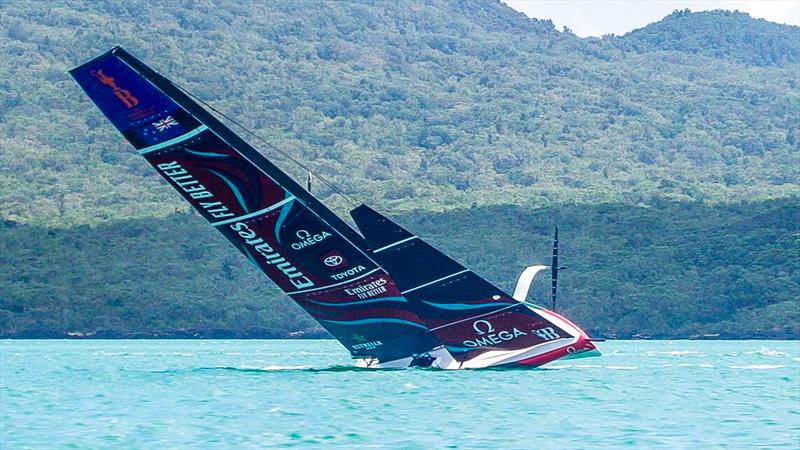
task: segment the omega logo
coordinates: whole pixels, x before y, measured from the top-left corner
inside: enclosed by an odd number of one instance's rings
[[[487,333],[491,333],[494,332],[494,328],[490,322],[485,320],[479,320],[473,323],[473,327],[478,335],[483,335]],[[483,325],[479,326],[479,324],[485,324],[485,330],[482,329]]]

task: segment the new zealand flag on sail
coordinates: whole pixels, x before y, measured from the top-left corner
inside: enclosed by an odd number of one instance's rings
[[[139,126],[123,133],[128,140],[138,149],[161,143],[184,134],[189,130],[193,129],[200,125],[196,120],[183,109],[172,112],[166,111],[159,114],[152,116]]]

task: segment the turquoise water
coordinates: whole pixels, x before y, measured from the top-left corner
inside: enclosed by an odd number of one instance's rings
[[[603,357],[557,363],[540,370],[442,371],[419,369],[395,371],[354,370],[345,351],[334,341],[192,341],[170,340],[114,341],[0,341],[0,449],[33,448],[263,448],[267,447],[474,448],[800,448],[800,341],[612,341],[602,344]]]

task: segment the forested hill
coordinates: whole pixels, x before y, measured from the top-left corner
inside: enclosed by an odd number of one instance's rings
[[[692,13],[688,10],[676,11],[659,22],[634,31],[623,36],[610,39],[622,50],[634,49],[636,52],[643,53],[661,50],[697,54],[736,61],[747,65],[768,66],[796,66],[800,61],[800,41],[797,27],[782,26],[761,19],[755,20],[745,13],[722,11]]]
[[[0,7],[0,336],[60,335],[68,331],[148,334],[213,328],[232,335],[250,335],[247,329],[315,332],[318,328],[234,255],[234,250],[216,245],[211,232],[195,229],[187,207],[129,147],[68,76],[66,70],[119,44],[170,78],[227,113],[354,196],[391,215],[508,288],[517,268],[545,257],[549,226],[561,223],[573,272],[564,279],[564,311],[601,334],[679,336],[722,333],[728,336],[797,336],[800,332],[797,210],[800,182],[800,28],[771,23],[736,12],[675,12],[658,22],[625,35],[583,39],[544,20],[530,19],[499,2],[478,0],[314,1],[207,0],[152,3],[148,1],[8,1]],[[314,193],[343,214],[345,205],[317,182]],[[266,147],[262,152],[302,180],[306,174]],[[191,270],[201,263],[217,265],[210,280]],[[170,228],[197,237],[188,241],[171,237]],[[483,246],[469,245],[476,229],[481,232]],[[529,220],[537,229],[533,236],[525,236]],[[149,224],[167,234],[156,239]]]
[[[119,43],[182,85],[227,112],[334,181],[350,194],[392,211],[452,209],[472,205],[515,204],[538,208],[564,202],[650,204],[653,197],[712,203],[781,197],[800,194],[798,60],[800,29],[756,20],[742,13],[679,13],[622,37],[589,40],[555,30],[551,22],[532,20],[496,1],[314,2],[207,1],[159,3],[136,1],[4,2],[0,45],[1,71],[0,136],[3,146],[0,180],[0,214],[13,221],[58,226],[167,214],[186,208],[175,194],[157,186],[157,177],[122,141],[66,73],[69,68]]]

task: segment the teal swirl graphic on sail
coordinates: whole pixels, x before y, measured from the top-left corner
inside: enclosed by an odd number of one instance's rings
[[[235,196],[240,205],[245,212],[249,214],[250,210],[245,200],[239,187],[224,174],[214,169],[208,168],[207,170],[215,175],[224,181],[229,187]]]
[[[356,325],[387,324],[401,324],[427,329],[424,325],[417,323],[405,320],[392,318],[372,318],[368,319],[364,319],[345,321],[329,320],[325,320],[325,322],[334,324],[355,326]]]
[[[419,300],[422,302],[433,307],[448,310],[471,310],[475,309],[498,308],[508,307],[510,305],[507,303],[493,303],[479,304],[457,303],[439,303],[431,302],[424,300]]]
[[[311,303],[322,306],[335,307],[347,306],[360,305],[372,303],[393,302],[408,302],[404,297],[382,297],[380,298],[369,299],[347,302],[339,302],[335,303],[331,302],[324,302],[312,300],[306,300]]]
[[[229,157],[229,155],[219,153],[211,152],[207,152],[195,150],[187,149],[183,149],[184,152],[197,156],[204,157],[212,158],[225,157]]]
[[[292,199],[281,207],[281,212],[275,225],[274,230],[277,242],[281,244],[281,239],[280,230],[287,217],[291,210],[295,199]],[[287,191],[287,197],[289,194]]]

